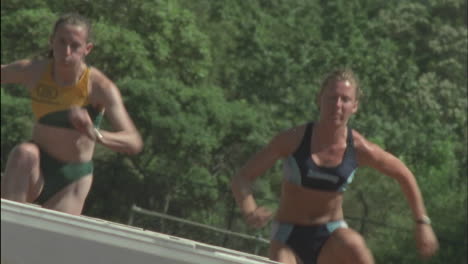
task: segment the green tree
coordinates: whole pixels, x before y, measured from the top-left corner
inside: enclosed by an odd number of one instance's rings
[[[2,2],[1,23],[2,64],[26,57],[45,56],[53,23],[59,14],[76,10],[94,21],[94,49],[87,62],[100,69],[114,80],[120,89],[130,113],[144,137],[145,148],[142,154],[132,158],[97,147],[95,181],[85,209],[85,214],[126,223],[131,204],[242,232],[257,233],[267,237],[268,229],[254,231],[247,227],[234,205],[228,184],[230,178],[243,163],[278,131],[310,120],[318,115],[315,98],[322,75],[335,66],[351,66],[359,76],[365,96],[361,99],[359,112],[351,121],[351,126],[401,159],[410,167],[419,182],[441,243],[441,252],[430,263],[466,263],[466,212],[458,210],[466,205],[467,124],[466,117],[467,49],[466,0],[385,1],[333,1],[271,0],[233,1],[187,0],[69,1],[10,0]],[[411,214],[396,182],[370,169],[361,169],[346,195],[345,212],[352,226],[364,234],[378,261],[384,263],[418,263],[411,227]],[[15,144],[28,139],[32,121],[25,87],[2,85],[2,169],[8,153]],[[214,237],[180,225],[145,218],[145,225],[154,229],[251,252],[253,245],[224,237]],[[277,163],[255,186],[255,194],[261,203],[276,209],[281,183],[281,162]]]

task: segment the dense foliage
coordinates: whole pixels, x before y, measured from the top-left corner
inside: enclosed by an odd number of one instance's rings
[[[246,159],[279,131],[316,118],[315,95],[322,75],[335,66],[351,66],[359,76],[365,95],[351,125],[371,140],[398,156],[412,169],[419,183],[441,244],[440,253],[428,263],[466,263],[467,233],[467,27],[467,3],[463,0],[416,0],[410,1],[356,0],[352,1],[298,0],[129,0],[125,1],[1,0],[1,63],[8,63],[18,59],[44,56],[53,22],[63,12],[77,11],[91,18],[94,23],[94,49],[87,62],[104,71],[120,88],[128,109],[144,138],[145,148],[141,155],[128,157],[97,147],[95,183],[86,204],[85,215],[127,223],[132,205],[235,231],[268,237],[269,228],[257,231],[246,227],[235,206],[228,184],[230,178]],[[350,224],[365,236],[379,263],[419,263],[413,239],[410,211],[396,182],[372,170],[363,168],[346,194],[345,211]],[[28,139],[33,124],[26,89],[13,85],[3,85],[1,92],[1,166],[4,171],[8,153],[15,144]],[[141,216],[133,222],[143,227],[249,252],[254,248],[252,243],[170,222]],[[258,181],[255,190],[260,203],[274,209],[277,205],[281,176],[279,164]],[[263,244],[259,254],[266,254]]]

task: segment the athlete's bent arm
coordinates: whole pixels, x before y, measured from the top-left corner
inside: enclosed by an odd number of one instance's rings
[[[248,223],[256,227],[260,227],[264,225],[271,216],[271,212],[262,207],[258,207],[256,203],[251,190],[251,186],[255,179],[264,173],[275,164],[277,160],[289,154],[294,146],[294,137],[297,129],[292,129],[281,133],[276,136],[270,141],[268,145],[251,157],[243,167],[238,172],[233,178],[231,182],[231,188],[236,201],[239,206],[242,213],[245,216]]]
[[[125,108],[121,95],[117,87],[103,74],[96,69],[93,69],[94,75],[93,79],[95,84],[92,88],[92,97],[91,101],[95,102],[105,109],[105,113],[107,118],[110,122],[114,130],[113,132],[100,130],[99,132],[102,137],[98,136],[97,139],[101,144],[115,151],[128,154],[137,154],[143,149],[143,143],[141,137]]]
[[[374,168],[380,172],[397,180],[410,206],[416,225],[416,238],[418,248],[422,257],[428,257],[434,255],[438,248],[438,242],[430,224],[419,187],[413,174],[402,161],[384,150],[377,145],[368,141],[356,132],[354,132],[355,139],[358,155],[358,161],[361,166],[368,166]]]

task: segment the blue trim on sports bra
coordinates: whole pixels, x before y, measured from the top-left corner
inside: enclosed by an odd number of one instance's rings
[[[313,128],[313,122],[307,124],[303,138],[299,147],[293,154],[285,158],[283,166],[284,175],[285,179],[294,184],[308,188],[326,191],[332,191],[343,192],[352,181],[358,166],[356,159],[352,134],[352,129],[348,127],[347,140],[347,144],[342,161],[338,166],[332,167],[321,167],[315,164],[315,163],[311,157],[311,152],[310,148],[311,144],[311,139]]]

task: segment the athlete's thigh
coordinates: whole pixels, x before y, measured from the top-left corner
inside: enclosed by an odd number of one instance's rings
[[[38,172],[33,174],[31,178],[31,183],[28,194],[28,202],[31,203],[33,202],[39,197],[44,185],[44,178],[43,173],[40,168],[38,168]]]
[[[350,263],[357,264],[373,264],[373,258],[370,251],[367,247],[363,237],[357,232],[349,228],[340,228],[335,230],[327,241],[326,241],[321,250],[318,259],[318,264]]]
[[[272,240],[270,244],[269,253],[269,258],[272,260],[277,261],[281,263],[288,264],[302,264],[302,262],[295,254],[291,248],[284,244],[276,240]]]
[[[80,215],[82,211],[86,198],[90,190],[92,183],[93,178],[92,174],[89,174],[68,185],[55,194],[48,200],[43,204],[44,207],[50,209],[72,214],[76,215]]]

